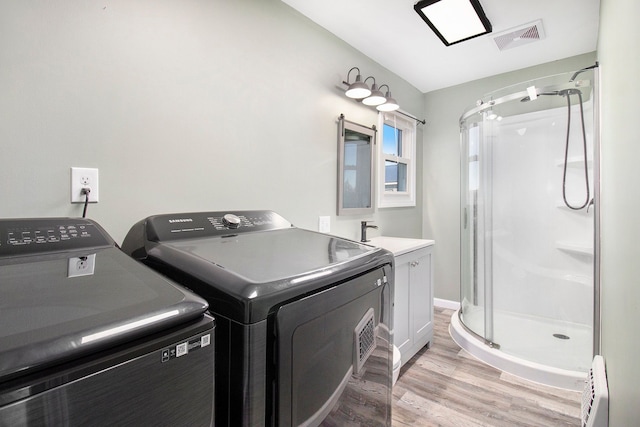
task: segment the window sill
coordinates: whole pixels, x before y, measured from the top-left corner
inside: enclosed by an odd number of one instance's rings
[[[408,207],[416,207],[416,200],[407,193],[403,193],[389,194],[379,197],[378,208],[385,208]]]

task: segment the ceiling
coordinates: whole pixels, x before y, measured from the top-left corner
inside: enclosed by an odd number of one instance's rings
[[[414,0],[281,0],[386,68],[407,81],[424,93],[478,79],[572,56],[596,51],[599,16],[599,0],[479,0],[493,28],[493,32],[461,43],[446,47],[424,22],[413,9]],[[501,51],[493,39],[498,34],[531,23],[541,19],[545,37],[537,41]],[[367,71],[363,68],[362,72],[366,77]],[[361,64],[348,64],[355,67]]]

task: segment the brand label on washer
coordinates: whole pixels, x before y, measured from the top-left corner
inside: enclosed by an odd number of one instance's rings
[[[161,351],[161,359],[162,363],[169,361],[169,360],[187,355],[191,352],[196,351],[201,348],[208,346],[211,342],[211,334],[205,334],[205,335],[195,338],[179,343],[172,347],[166,348]]]

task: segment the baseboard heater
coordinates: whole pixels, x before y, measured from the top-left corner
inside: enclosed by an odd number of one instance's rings
[[[593,360],[592,366],[589,370],[582,398],[581,410],[582,420],[582,427],[608,427],[608,389],[604,359],[601,355],[596,355]]]

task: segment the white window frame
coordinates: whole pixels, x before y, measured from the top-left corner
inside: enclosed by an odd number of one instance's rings
[[[395,112],[379,112],[379,134],[378,153],[377,183],[378,191],[377,204],[378,208],[407,207],[412,207],[416,205],[416,121]],[[402,192],[392,191],[385,191],[385,160],[405,164],[407,168],[407,190]],[[384,133],[384,123],[402,130],[402,157],[384,154],[383,149]]]

